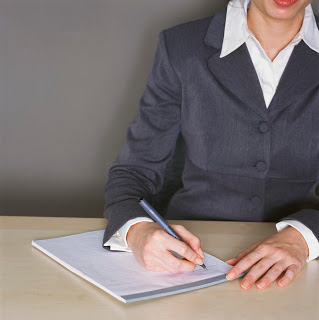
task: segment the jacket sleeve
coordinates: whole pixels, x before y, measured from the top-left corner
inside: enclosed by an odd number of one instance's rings
[[[108,180],[105,186],[105,197],[104,216],[108,221],[104,234],[103,245],[122,226],[129,220],[138,217],[149,217],[142,207],[138,204],[137,200],[140,196],[148,199],[159,192],[163,184],[165,167],[174,154],[175,146],[180,130],[181,96],[182,96],[180,80],[171,63],[165,40],[165,29],[159,33],[157,46],[151,71],[148,77],[145,90],[140,100],[138,113],[128,128],[125,142],[115,160],[110,167]]]
[[[319,255],[319,242],[311,230],[302,223],[296,220],[285,220],[277,223],[276,226],[278,232],[286,228],[286,227],[290,226],[294,228],[299,231],[304,238],[307,244],[309,250],[309,254],[307,260],[307,262],[317,258]]]
[[[319,205],[317,204],[311,208],[304,208],[288,216],[281,219],[280,221],[295,220],[300,222],[310,229],[318,240],[319,240]],[[317,259],[319,258],[318,256]]]

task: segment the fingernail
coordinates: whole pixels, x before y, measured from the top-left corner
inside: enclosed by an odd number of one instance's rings
[[[244,280],[241,285],[243,287],[241,288],[248,289],[249,285],[249,281],[248,280]]]
[[[287,281],[286,280],[282,280],[278,282],[279,286],[282,287],[286,285],[287,283]]]
[[[195,262],[196,264],[200,265],[204,264],[203,263],[202,259],[198,258],[195,260]]]
[[[229,263],[235,260],[235,258],[229,260],[227,260],[226,263]]]
[[[202,258],[206,258],[204,256],[204,254],[201,248],[200,247],[199,252],[199,253]]]
[[[229,272],[231,273],[226,274],[226,278],[229,280],[233,280],[235,277],[235,273],[233,272]]]
[[[262,281],[258,283],[257,286],[258,289],[263,289],[266,285],[265,281]]]

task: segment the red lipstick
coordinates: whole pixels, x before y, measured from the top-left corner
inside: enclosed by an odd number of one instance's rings
[[[300,0],[274,0],[274,1],[278,6],[283,7],[287,7],[291,6]]]

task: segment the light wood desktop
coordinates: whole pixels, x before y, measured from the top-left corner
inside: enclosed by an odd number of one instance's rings
[[[190,319],[194,320],[211,319],[318,319],[319,309],[319,260],[309,262],[290,284],[285,288],[279,288],[276,282],[264,290],[259,290],[254,287],[247,292],[240,288],[240,279],[189,292],[128,304],[122,303],[95,286],[69,271],[31,245],[32,240],[45,239],[104,229],[107,221],[102,218],[9,217],[3,215],[0,219],[1,242],[0,277],[3,296],[0,300],[0,318],[4,320],[23,319],[64,319],[117,319],[153,319]],[[276,231],[274,223],[221,222],[193,221],[168,221],[182,224],[201,238],[203,250],[225,261],[236,256],[239,252]]]

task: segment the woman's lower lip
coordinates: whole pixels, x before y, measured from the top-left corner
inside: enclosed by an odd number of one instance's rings
[[[284,7],[288,7],[294,4],[298,1],[300,0],[274,0],[275,3],[279,6]]]

